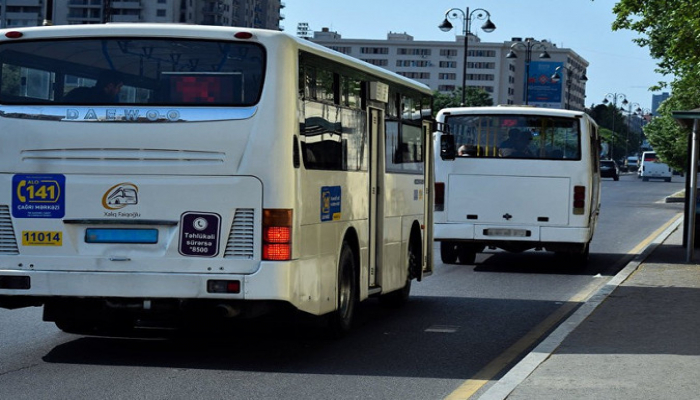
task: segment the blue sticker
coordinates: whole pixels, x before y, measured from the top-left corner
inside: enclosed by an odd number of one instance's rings
[[[329,187],[325,186],[321,188],[321,221],[325,221],[340,220],[341,214],[341,186],[333,186]]]
[[[12,215],[16,218],[63,218],[65,214],[65,176],[60,174],[29,174],[27,175],[14,175],[12,185]]]

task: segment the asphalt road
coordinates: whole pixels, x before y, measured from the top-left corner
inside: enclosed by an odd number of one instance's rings
[[[362,304],[355,329],[343,340],[329,340],[317,331],[314,321],[302,319],[264,320],[242,326],[235,332],[192,335],[166,339],[125,339],[84,337],[62,333],[51,323],[41,322],[41,309],[0,310],[0,399],[301,399],[442,399],[466,385],[477,391],[500,377],[585,299],[624,266],[632,250],[682,210],[682,203],[663,203],[664,197],[683,189],[682,178],[675,176],[672,184],[659,181],[642,182],[633,175],[623,175],[618,182],[605,178],[602,187],[602,209],[598,228],[591,246],[591,262],[584,271],[569,271],[549,253],[531,251],[519,254],[492,251],[478,256],[476,265],[436,265],[435,274],[413,285],[412,300],[403,309],[386,309],[373,300]]]

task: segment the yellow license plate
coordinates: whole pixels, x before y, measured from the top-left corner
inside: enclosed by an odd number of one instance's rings
[[[22,246],[62,246],[62,232],[58,231],[22,231]]]

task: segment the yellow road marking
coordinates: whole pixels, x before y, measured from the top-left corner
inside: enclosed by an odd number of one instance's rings
[[[557,324],[576,307],[590,296],[592,291],[591,286],[598,287],[597,281],[592,283],[572,297],[553,313],[496,358],[491,361],[471,378],[465,381],[455,390],[447,396],[444,400],[461,400],[469,398],[490,381],[509,364],[544,335],[548,331]],[[684,214],[680,214],[675,216],[661,227],[656,230],[626,254],[630,255],[639,254],[643,249],[679,218]]]

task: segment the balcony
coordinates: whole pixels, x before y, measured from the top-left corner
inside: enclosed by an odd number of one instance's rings
[[[135,0],[127,1],[113,0],[111,3],[111,7],[113,10],[122,9],[127,9],[131,10],[135,9],[139,10],[142,8],[141,3],[140,1],[133,1]]]

